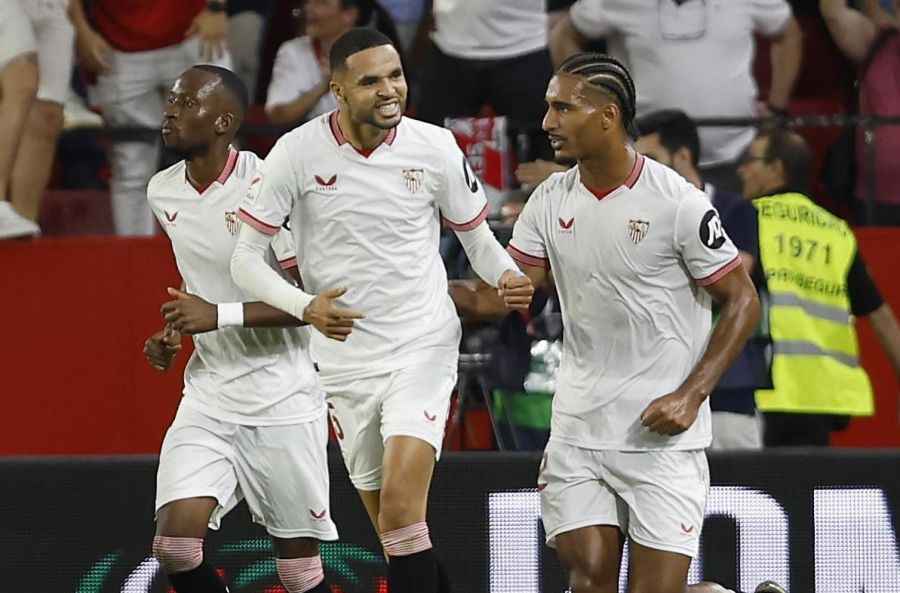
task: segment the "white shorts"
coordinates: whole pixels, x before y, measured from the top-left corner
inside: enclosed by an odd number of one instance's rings
[[[67,15],[68,0],[3,0],[0,5],[0,69],[13,58],[24,53],[37,52],[39,78],[38,99],[63,104],[67,96],[73,67],[75,31]]]
[[[457,367],[428,363],[408,367],[380,375],[338,383],[322,382],[334,431],[339,442],[351,481],[358,490],[369,491],[380,490],[382,483],[382,465],[385,440],[393,436],[412,436],[428,442],[435,450],[436,459],[440,457],[451,394],[456,385]]]
[[[6,67],[12,60],[21,55],[38,51],[32,25],[22,7],[19,0],[2,0],[0,4],[0,70]]]
[[[209,528],[218,529],[222,517],[245,497],[254,522],[264,526],[270,535],[284,539],[306,537],[322,540],[336,540],[338,535],[329,510],[329,478],[327,460],[327,422],[324,414],[320,419],[300,424],[269,426],[248,426],[219,421],[181,404],[163,442],[157,475],[156,512],[170,501],[196,497],[214,497],[219,504],[210,517]]]
[[[538,488],[541,492],[542,515],[548,545],[555,548],[555,539],[559,534],[594,525],[614,525],[634,541],[649,548],[682,554],[693,558],[697,555],[709,485],[709,472],[704,450],[676,451],[637,451],[591,450],[551,440],[545,451],[538,479]]]

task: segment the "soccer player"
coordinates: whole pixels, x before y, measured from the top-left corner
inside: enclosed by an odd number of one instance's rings
[[[249,152],[238,152],[231,145],[247,108],[247,90],[232,71],[207,65],[190,68],[174,83],[166,102],[162,131],[165,145],[184,155],[184,160],[155,175],[147,188],[151,209],[171,241],[184,289],[168,289],[174,299],[161,307],[167,327],[147,340],[145,351],[152,366],[165,370],[180,346],[180,334],[194,334],[194,351],[184,375],[184,396],[163,442],[159,463],[156,500],[157,529],[152,548],[177,593],[224,593],[227,589],[202,553],[207,526],[217,528],[222,517],[244,497],[256,522],[265,526],[273,541],[278,575],[288,593],[327,593],[317,542],[338,539],[329,511],[329,483],[326,452],[327,424],[324,399],[307,351],[309,329],[299,328],[300,320],[252,299],[232,282],[229,267],[239,228],[236,212],[249,186],[258,181],[259,158]],[[282,247],[281,266],[296,265],[291,253]],[[272,243],[292,241],[286,231]],[[267,265],[280,267],[270,250]]]
[[[545,282],[551,268],[560,297],[565,329],[563,356],[552,411],[551,434],[538,479],[547,544],[556,548],[574,593],[615,593],[624,537],[629,537],[631,554],[630,592],[683,593],[692,556],[696,556],[709,482],[704,448],[710,444],[710,412],[706,398],[742,347],[760,317],[758,297],[736,251],[706,195],[670,169],[636,153],[629,145],[628,130],[635,113],[635,87],[625,67],[608,56],[588,52],[565,60],[549,84],[546,96],[548,108],[543,124],[558,159],[575,159],[577,166],[548,178],[532,194],[515,226],[509,249],[537,287]],[[711,297],[720,303],[721,317],[711,333]]]
[[[243,225],[231,267],[236,283],[258,299],[314,324],[312,351],[351,480],[357,488],[389,559],[389,586],[392,593],[431,593],[437,586],[437,566],[425,518],[427,497],[436,458],[440,453],[451,394],[456,382],[460,324],[448,291],[446,272],[438,252],[440,217],[456,232],[479,276],[502,292],[508,307],[527,308],[533,289],[484,223],[487,210],[484,192],[449,131],[402,116],[408,91],[399,55],[387,37],[374,30],[357,28],[336,40],[330,52],[331,88],[339,110],[319,117],[281,137],[264,162],[262,182],[253,188],[239,211]],[[303,260],[300,272],[306,289],[316,293],[333,286],[346,289],[339,301],[353,312],[344,316],[327,311],[308,294],[291,286],[264,265],[259,255],[287,215]],[[340,328],[354,330],[349,337],[335,333]]]

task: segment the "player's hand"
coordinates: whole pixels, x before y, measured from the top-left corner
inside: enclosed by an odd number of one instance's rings
[[[568,170],[565,166],[549,161],[538,159],[537,160],[520,164],[515,171],[515,175],[520,184],[530,186],[535,186],[541,183],[554,173]]]
[[[217,60],[226,54],[227,16],[224,12],[215,12],[207,10],[203,10],[196,16],[185,34],[186,38],[195,35],[199,37],[201,48],[201,57],[205,60]]]
[[[161,371],[166,371],[169,367],[182,347],[181,342],[181,334],[167,324],[165,328],[154,334],[145,341],[143,352],[149,364],[154,368]]]
[[[164,303],[161,308],[161,312],[167,323],[180,333],[192,335],[215,330],[218,326],[218,311],[216,306],[195,295],[183,292],[170,287],[166,290],[175,300]]]
[[[328,290],[316,296],[304,310],[302,320],[312,325],[321,333],[329,338],[344,342],[351,333],[356,319],[363,319],[364,315],[360,312],[336,306],[335,301],[346,292],[346,287]]]
[[[498,283],[498,295],[503,298],[505,306],[510,310],[528,311],[531,304],[534,292],[534,287],[530,278],[520,272],[512,270],[508,270],[503,273]]]
[[[100,74],[109,71],[110,67],[110,56],[113,49],[102,36],[94,30],[88,27],[79,30],[76,39],[76,46],[83,66],[90,72]]]
[[[641,423],[651,431],[659,434],[672,436],[682,433],[692,426],[697,417],[700,405],[704,399],[699,394],[680,389],[656,399],[641,413]]]

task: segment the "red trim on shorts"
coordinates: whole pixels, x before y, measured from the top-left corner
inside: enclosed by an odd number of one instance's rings
[[[446,224],[451,230],[459,232],[471,231],[487,219],[488,211],[488,206],[486,203],[481,212],[472,219],[464,223],[456,223],[442,216],[442,218]]]
[[[713,284],[742,264],[741,256],[739,255],[723,266],[717,271],[710,275],[701,279],[694,279],[698,286],[707,286]]]
[[[507,247],[507,251],[514,260],[525,265],[534,267],[549,268],[549,259],[532,255],[520,250],[510,243]]]
[[[329,125],[335,140],[340,147],[349,142],[341,130],[338,119],[338,111],[333,111],[329,117]],[[355,151],[364,157],[367,158],[379,147],[383,144],[392,145],[397,135],[396,127],[390,129],[381,143],[370,149],[361,149],[357,148],[351,144]]]
[[[258,219],[246,211],[241,207],[238,212],[238,218],[260,232],[270,236],[274,235],[279,231],[280,227],[271,225]]]

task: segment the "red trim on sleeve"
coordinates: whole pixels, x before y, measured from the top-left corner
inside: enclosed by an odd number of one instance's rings
[[[444,217],[442,217],[449,228],[454,231],[461,232],[470,231],[474,229],[479,225],[486,220],[488,213],[488,206],[486,203],[485,205],[476,217],[465,223],[456,223]]]
[[[267,235],[274,235],[279,231],[280,227],[271,225],[258,219],[246,211],[241,207],[238,212],[238,218],[242,221],[248,224],[255,229]]]
[[[299,264],[296,257],[291,257],[284,260],[279,260],[279,265],[283,270],[287,270],[291,268],[297,268]]]
[[[701,279],[694,279],[698,286],[707,286],[713,284],[742,264],[741,256],[739,255],[723,266],[717,271],[710,275]]]
[[[507,251],[514,260],[525,265],[534,267],[549,268],[549,259],[531,255],[520,250],[510,243],[507,247]]]

